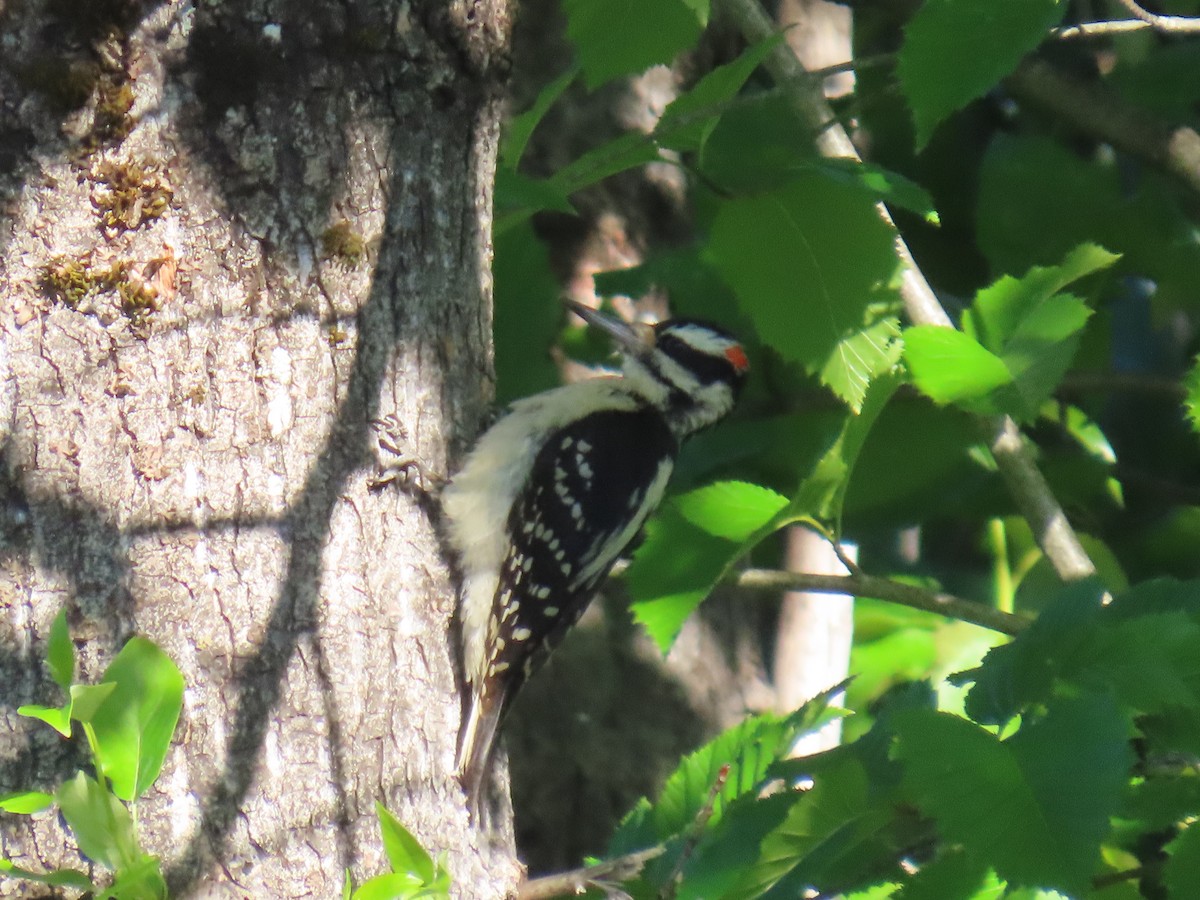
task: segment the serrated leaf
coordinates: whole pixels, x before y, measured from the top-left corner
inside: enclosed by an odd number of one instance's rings
[[[999,387],[1012,382],[1012,376],[1004,362],[968,335],[953,328],[928,325],[909,327],[904,332],[904,357],[915,385],[938,404],[959,403],[983,399]]]
[[[34,791],[24,791],[0,794],[0,810],[11,813],[28,815],[39,812],[50,807],[54,801],[53,795],[44,792]]]
[[[91,891],[95,889],[91,881],[84,872],[73,870],[58,870],[47,873],[37,873],[17,866],[7,859],[0,858],[0,873],[16,879],[23,879],[53,886],[67,887],[83,891]]]
[[[567,33],[576,47],[587,85],[592,89],[614,78],[643,71],[652,65],[670,63],[678,53],[694,44],[707,22],[708,8],[707,0],[564,0],[563,6],[568,19]]]
[[[47,662],[52,676],[56,683],[65,690],[69,690],[74,678],[75,658],[74,647],[71,641],[67,621],[65,608],[57,615],[52,624],[47,642]]]
[[[132,819],[128,810],[115,796],[81,771],[60,787],[56,795],[56,801],[83,854],[113,871],[137,864],[141,857],[134,834]]]
[[[658,800],[652,804],[643,798],[625,818],[610,843],[608,856],[612,858],[660,843],[668,843],[668,852],[655,860],[646,875],[650,882],[673,871],[682,847],[679,840],[696,826],[698,814],[711,802],[712,814],[704,823],[706,832],[719,827],[726,810],[734,808],[740,801],[757,801],[762,783],[773,763],[786,753],[798,738],[826,721],[830,691],[826,691],[787,717],[765,715],[749,718],[683,759],[665,784]],[[748,827],[748,819],[739,819],[742,828]]]
[[[102,683],[112,683],[116,686],[91,717],[95,751],[112,783],[113,794],[122,799],[132,801],[141,796],[157,777],[165,760],[181,709],[184,684],[182,675],[170,658],[148,639],[136,635],[128,641],[102,675]]]
[[[376,808],[384,847],[392,872],[412,874],[423,884],[433,880],[435,873],[435,867],[432,859],[419,842],[392,814],[383,804],[376,802]]]
[[[733,541],[744,541],[759,529],[788,504],[788,499],[768,488],[746,482],[727,481],[715,483],[674,498],[672,502],[686,520],[713,535]]]
[[[1004,276],[978,293],[964,319],[964,331],[994,352],[1001,352],[1031,317],[1037,314],[1041,306],[1078,280],[1115,264],[1121,257],[1093,243],[1082,243],[1068,252],[1060,264],[1053,266],[1033,266],[1023,277]],[[1061,339],[1076,329],[1064,326],[1056,332],[1057,339]]]
[[[961,845],[969,856],[992,866],[1009,884],[1054,887],[1073,894],[1086,891],[1098,860],[1101,842],[1108,833],[1110,816],[1116,812],[1133,757],[1128,745],[1131,725],[1110,698],[1087,694],[1077,698],[1053,702],[1042,717],[1026,725],[1005,743],[966,720],[944,713],[915,712],[898,715],[895,756],[904,766],[903,784],[911,799],[922,811],[936,819],[942,838]]]
[[[927,0],[908,23],[899,56],[898,70],[901,86],[913,111],[918,149],[926,145],[934,129],[944,118],[986,92],[1014,69],[1023,57],[1043,41],[1049,31],[1062,17],[1066,6],[1059,0]]]
[[[1056,263],[1082,241],[1094,241],[1123,256],[1116,271],[1148,278],[1156,283],[1152,301],[1157,311],[1192,308],[1196,305],[1195,272],[1200,270],[1200,243],[1195,240],[1195,224],[1180,206],[1179,191],[1150,177],[1139,181],[1137,191],[1130,191],[1118,166],[1086,159],[1052,139],[998,135],[990,144],[981,169],[976,229],[979,246],[995,272],[1023,272],[1032,264]]]
[[[500,170],[506,169],[512,171],[516,170],[530,138],[532,134],[547,112],[562,94],[579,75],[579,66],[573,66],[553,81],[543,87],[529,109],[511,119],[507,124],[499,153]]]
[[[898,317],[899,299],[895,284],[899,264],[894,252],[894,231],[879,215],[873,200],[863,192],[815,172],[804,174],[769,193],[723,202],[715,218],[707,251],[708,257],[736,292],[762,340],[788,359],[816,375],[857,412],[871,380],[892,368],[900,354]]]

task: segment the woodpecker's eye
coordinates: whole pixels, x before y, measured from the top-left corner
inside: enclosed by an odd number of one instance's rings
[[[659,326],[656,337],[656,350],[674,360],[695,376],[701,384],[711,384],[718,381],[738,383],[748,370],[748,360],[742,348],[734,338],[715,326],[699,322],[671,320]]]

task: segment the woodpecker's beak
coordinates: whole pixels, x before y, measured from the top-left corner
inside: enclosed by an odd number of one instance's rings
[[[633,324],[605,315],[594,309],[570,299],[565,299],[564,304],[588,323],[606,332],[616,343],[621,351],[638,356],[646,356],[654,347],[654,331],[652,327],[640,324]]]

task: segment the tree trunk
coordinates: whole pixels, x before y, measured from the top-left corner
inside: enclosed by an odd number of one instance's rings
[[[0,7],[0,309],[0,503],[0,791],[52,787],[81,764],[79,754],[15,711],[20,704],[62,702],[42,663],[49,624],[66,607],[85,680],[94,680],[130,634],[145,634],[173,658],[187,679],[183,715],[163,775],[138,805],[139,835],[163,860],[174,897],[338,897],[347,866],[358,882],[384,868],[373,803],[383,801],[433,854],[446,850],[457,896],[504,897],[518,876],[509,827],[481,842],[470,826],[452,765],[460,711],[450,624],[455,596],[436,534],[435,506],[417,490],[373,490],[372,418],[395,413],[425,467],[442,474],[473,433],[490,396],[490,207],[508,24],[506,1],[139,2],[128,0],[32,0]],[[78,863],[55,816],[0,819],[0,853],[28,869]],[[28,885],[0,879],[0,896],[28,896]]]

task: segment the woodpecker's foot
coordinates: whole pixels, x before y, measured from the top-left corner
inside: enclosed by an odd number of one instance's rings
[[[374,492],[393,485],[427,494],[438,493],[445,484],[445,478],[426,467],[412,448],[406,428],[393,413],[380,419],[372,420],[371,424],[376,434],[378,470],[368,482],[368,488]]]

